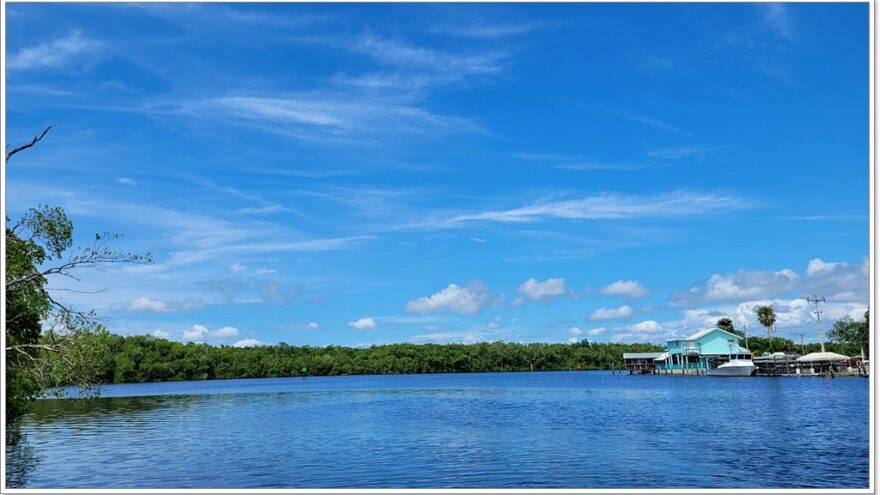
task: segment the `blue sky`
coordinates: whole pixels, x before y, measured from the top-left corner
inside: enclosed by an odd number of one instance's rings
[[[153,253],[156,264],[90,271],[79,284],[53,280],[53,286],[103,293],[58,292],[60,298],[82,309],[95,308],[113,332],[241,346],[265,343],[366,345],[393,342],[564,341],[655,342],[695,332],[725,316],[759,334],[752,308],[771,302],[779,315],[777,335],[819,339],[804,296],[826,296],[825,325],[846,314],[861,315],[867,307],[869,231],[868,4],[826,4],[287,5],[279,4],[7,4],[7,140],[23,144],[50,122],[58,124],[38,146],[14,157],[6,171],[7,211],[13,218],[37,203],[64,206],[74,221],[80,244],[104,230],[125,234],[116,249]]]

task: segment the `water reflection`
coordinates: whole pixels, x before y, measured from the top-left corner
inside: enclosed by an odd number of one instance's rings
[[[11,425],[6,428],[6,482],[7,486],[13,488],[28,486],[28,475],[38,464],[40,459],[35,450],[28,442],[25,434],[23,434],[19,425]]]

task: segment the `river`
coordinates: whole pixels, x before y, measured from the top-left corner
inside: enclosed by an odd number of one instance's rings
[[[537,372],[256,379],[111,385],[102,388],[102,398],[82,402],[62,399],[39,400],[7,443],[7,487],[98,488],[375,488],[379,487],[528,488],[641,488],[734,487],[743,488],[868,487],[869,380],[853,378],[737,378],[615,375],[608,372]]]

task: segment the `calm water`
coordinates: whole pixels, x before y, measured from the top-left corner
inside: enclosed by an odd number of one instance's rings
[[[101,398],[84,404],[67,400],[41,400],[22,424],[18,445],[7,447],[7,484],[20,487],[169,487],[355,487],[598,487],[868,487],[868,381],[863,379],[670,377],[614,375],[602,372],[549,372],[263,379],[105,386]]]

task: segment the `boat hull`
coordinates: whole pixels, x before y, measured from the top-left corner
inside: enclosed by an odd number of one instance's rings
[[[753,363],[738,361],[740,362],[727,363],[707,372],[708,376],[719,376],[736,377],[751,376],[757,368]]]

